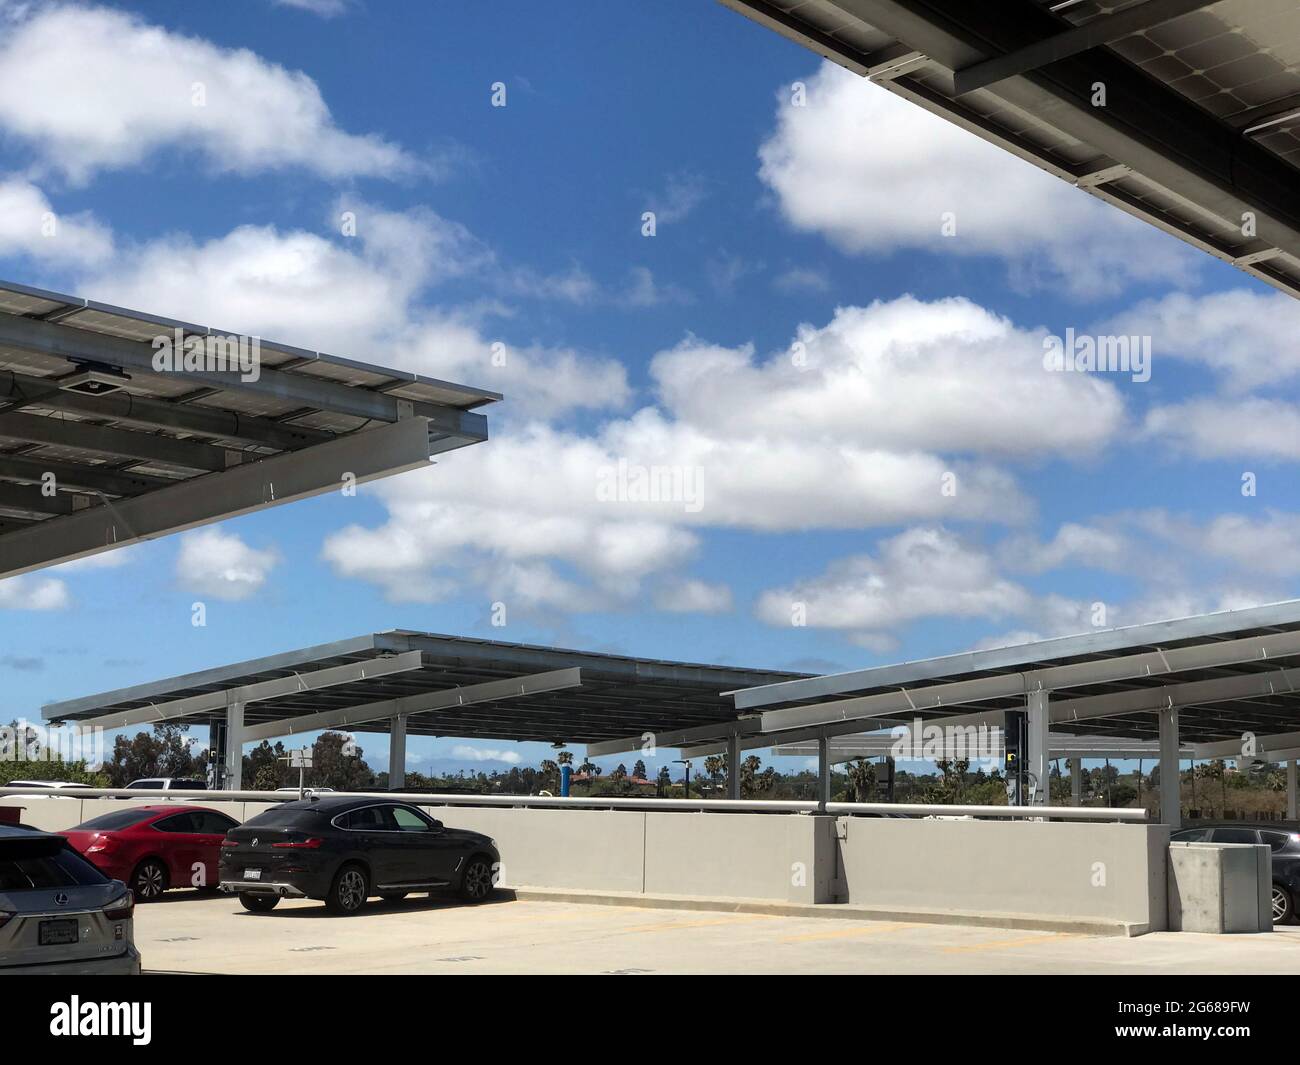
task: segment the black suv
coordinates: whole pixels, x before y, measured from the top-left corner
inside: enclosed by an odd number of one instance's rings
[[[237,895],[245,908],[257,913],[272,910],[283,897],[322,899],[333,913],[357,914],[372,894],[393,901],[415,891],[456,890],[466,901],[482,901],[493,889],[501,858],[493,840],[476,832],[450,829],[410,804],[385,799],[324,796],[307,800],[286,802],[259,814],[225,836],[220,855],[220,891]]]
[[[1216,843],[1263,844],[1270,846],[1272,853],[1272,915],[1274,924],[1289,924],[1296,920],[1297,906],[1300,902],[1300,828],[1290,823],[1264,824],[1237,823],[1203,825],[1174,833],[1171,837],[1172,842],[1207,842]]]

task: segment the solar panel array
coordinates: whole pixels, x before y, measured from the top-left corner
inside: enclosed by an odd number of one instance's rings
[[[1120,120],[1114,126],[1132,136],[1134,161],[1153,147],[1165,154],[1160,171],[1119,158],[1080,132],[1093,117],[1087,104],[1073,106],[1083,120],[1068,120],[1061,95],[1039,79],[1064,68],[1055,61],[1029,68],[1027,79],[1012,78],[958,96],[953,71],[1025,48],[1030,24],[1055,28],[1034,39],[1039,42],[1120,14],[1156,10],[1165,0],[723,0],[728,6],[978,134],[1293,295],[1300,293],[1300,7],[1292,0],[1206,0],[1195,9],[1084,51],[1083,58],[1098,65],[1119,60],[1143,79],[1129,86],[1144,103],[1167,91],[1200,110],[1206,124],[1186,141],[1203,149],[1173,150],[1167,135],[1185,132],[1181,124],[1158,122],[1138,111],[1135,131]],[[1250,153],[1260,149],[1294,171],[1272,173],[1261,184],[1277,194],[1271,206],[1278,225],[1243,228],[1243,214],[1257,206],[1238,181]],[[905,40],[882,29],[883,24],[914,27],[926,23],[957,40],[948,56],[927,55],[919,39]],[[1001,50],[986,42],[998,34],[1021,42]],[[885,61],[915,49],[914,57],[891,70]],[[1120,112],[1114,99],[1106,109],[1108,120]],[[1188,174],[1217,188],[1183,182]]]
[[[416,410],[468,411],[501,398],[495,393],[256,338],[259,374],[264,379],[275,375],[278,387],[250,387],[237,373],[218,378],[155,370],[146,365],[114,366],[96,342],[102,338],[128,342],[151,354],[155,337],[237,337],[241,334],[129,310],[7,282],[0,282],[0,560],[4,561],[4,534],[113,500],[136,497],[190,479],[287,452],[309,448],[396,418],[362,414],[351,400],[385,396],[390,407],[406,400]],[[68,387],[87,370],[97,370],[112,383],[109,389],[98,395]],[[41,492],[42,478],[53,473],[56,494]]]

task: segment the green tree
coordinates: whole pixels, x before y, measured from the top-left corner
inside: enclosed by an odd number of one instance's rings
[[[644,760],[638,759],[634,765],[631,776],[642,779],[647,779],[647,769]]]
[[[359,791],[371,789],[375,783],[375,774],[364,760],[363,751],[350,736],[334,731],[326,731],[318,738],[313,746],[313,765],[312,774],[316,786],[333,788],[338,791]]]
[[[849,762],[847,772],[848,786],[851,797],[849,801],[860,802],[869,802],[874,801],[876,785],[876,770],[874,764],[863,757]]]
[[[115,739],[111,760],[104,767],[113,787],[124,787],[133,780],[146,777],[190,777],[203,774],[207,759],[196,758],[192,751],[188,724],[173,722],[163,722],[154,725],[151,732],[140,732],[132,737],[120,736]]]

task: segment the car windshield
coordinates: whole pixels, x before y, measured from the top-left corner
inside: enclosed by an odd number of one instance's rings
[[[28,841],[6,841],[0,847],[0,891],[19,891],[63,887],[103,884],[108,881],[100,872],[74,852],[61,845],[62,841],[53,844],[43,839]]]
[[[140,823],[155,815],[156,811],[136,809],[109,812],[88,820],[75,827],[74,831],[81,830],[107,831],[124,829]]]

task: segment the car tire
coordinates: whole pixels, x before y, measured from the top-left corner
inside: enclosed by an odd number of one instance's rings
[[[266,913],[274,909],[280,901],[280,897],[273,895],[246,893],[240,893],[238,897],[241,904],[246,910],[256,913]]]
[[[405,899],[410,892],[402,891],[400,892],[379,892],[380,898],[386,901],[395,902]]]
[[[330,912],[340,915],[352,915],[358,913],[364,906],[370,894],[369,880],[365,869],[357,863],[350,863],[341,867],[334,877],[326,901],[326,905]]]
[[[1296,904],[1294,895],[1283,885],[1278,883],[1272,883],[1272,909],[1274,925],[1284,925],[1294,923],[1296,919]]]
[[[150,858],[143,861],[136,867],[131,876],[130,886],[137,902],[147,902],[156,901],[169,888],[167,868],[160,860]]]
[[[488,855],[474,854],[466,861],[462,873],[458,892],[461,898],[468,902],[480,902],[489,897],[494,889],[492,863]]]

